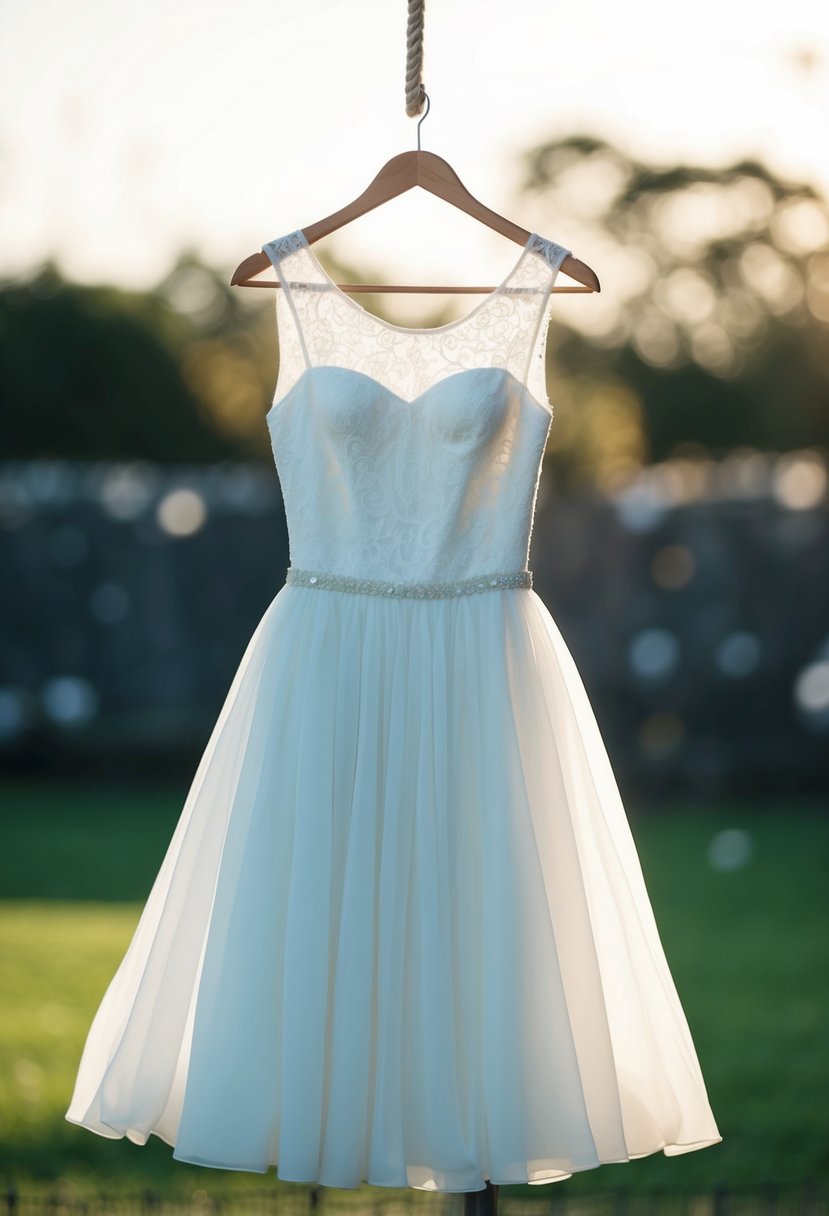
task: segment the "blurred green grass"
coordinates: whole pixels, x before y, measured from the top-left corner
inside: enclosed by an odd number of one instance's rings
[[[707,1189],[721,1182],[734,1187],[829,1179],[829,895],[829,813],[809,805],[721,805],[713,806],[668,805],[645,813],[629,807],[630,821],[665,950],[689,1023],[723,1141],[717,1146],[667,1159],[662,1154],[584,1172],[558,1185],[572,1194],[619,1186],[642,1191]],[[0,1182],[19,1185],[62,1177],[85,1186],[162,1187],[168,1194],[280,1184],[272,1169],[267,1176],[202,1169],[172,1160],[172,1148],[153,1136],[145,1146],[100,1137],[64,1120],[86,1032],[106,986],[125,951],[183,805],[186,789],[149,792],[8,783],[0,788],[0,969]],[[714,870],[707,857],[711,838],[726,827],[748,832],[753,846],[747,864],[734,871]],[[548,1187],[506,1188],[543,1201]]]

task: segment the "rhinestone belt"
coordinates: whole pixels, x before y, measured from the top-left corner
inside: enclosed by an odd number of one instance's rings
[[[286,584],[346,591],[351,593],[429,599],[474,593],[495,588],[532,588],[532,571],[526,570],[496,574],[487,574],[461,580],[438,583],[410,583],[360,578],[288,567],[286,575]]]

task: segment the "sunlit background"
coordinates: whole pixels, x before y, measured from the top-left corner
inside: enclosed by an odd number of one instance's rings
[[[587,1212],[666,1211],[684,1195],[694,1213],[828,1211],[829,1075],[826,866],[829,847],[829,8],[817,0],[782,3],[428,0],[423,71],[431,107],[420,129],[422,147],[446,158],[474,197],[523,227],[563,244],[597,273],[602,292],[556,295],[547,345],[548,392],[554,415],[539,491],[529,566],[583,676],[624,797],[664,944],[691,1028],[724,1142],[702,1152],[609,1165],[555,1185],[555,1202],[583,1195]],[[289,539],[265,421],[279,365],[273,291],[228,286],[235,267],[269,240],[314,223],[359,196],[389,157],[417,146],[417,121],[404,113],[406,0],[131,3],[0,3],[0,563],[0,829],[0,1179],[8,1196],[75,1206],[122,1190],[124,1212],[170,1199],[204,1209],[224,1188],[305,1196],[300,1185],[173,1164],[168,1145],[105,1141],[63,1120],[89,1021],[132,933],[245,644],[284,579]],[[321,240],[314,249],[338,282],[497,284],[516,261],[513,243],[427,192],[416,188]],[[360,304],[400,325],[439,325],[471,310],[474,295],[361,294]],[[514,1188],[500,1202],[550,1201],[549,1187]],[[345,1200],[390,1202],[375,1188]]]

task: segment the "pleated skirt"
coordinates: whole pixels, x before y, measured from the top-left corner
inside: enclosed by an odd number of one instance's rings
[[[481,1190],[486,1184],[548,1183],[606,1163],[700,1149],[720,1141],[693,1042],[662,947],[626,814],[595,717],[571,654],[544,603],[531,588],[501,589],[444,599],[415,600],[285,585],[271,602],[248,644],[207,745],[131,942],[97,1009],[85,1043],[66,1119],[101,1135],[144,1144],[152,1133],[171,1145],[179,1161],[343,1188],[373,1185],[443,1191]]]

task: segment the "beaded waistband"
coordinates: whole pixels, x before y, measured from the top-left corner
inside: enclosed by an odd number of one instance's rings
[[[532,588],[532,571],[526,570],[495,574],[484,574],[461,580],[446,582],[409,583],[367,579],[288,567],[286,575],[286,584],[338,590],[361,594],[430,599],[447,597],[501,588]]]

